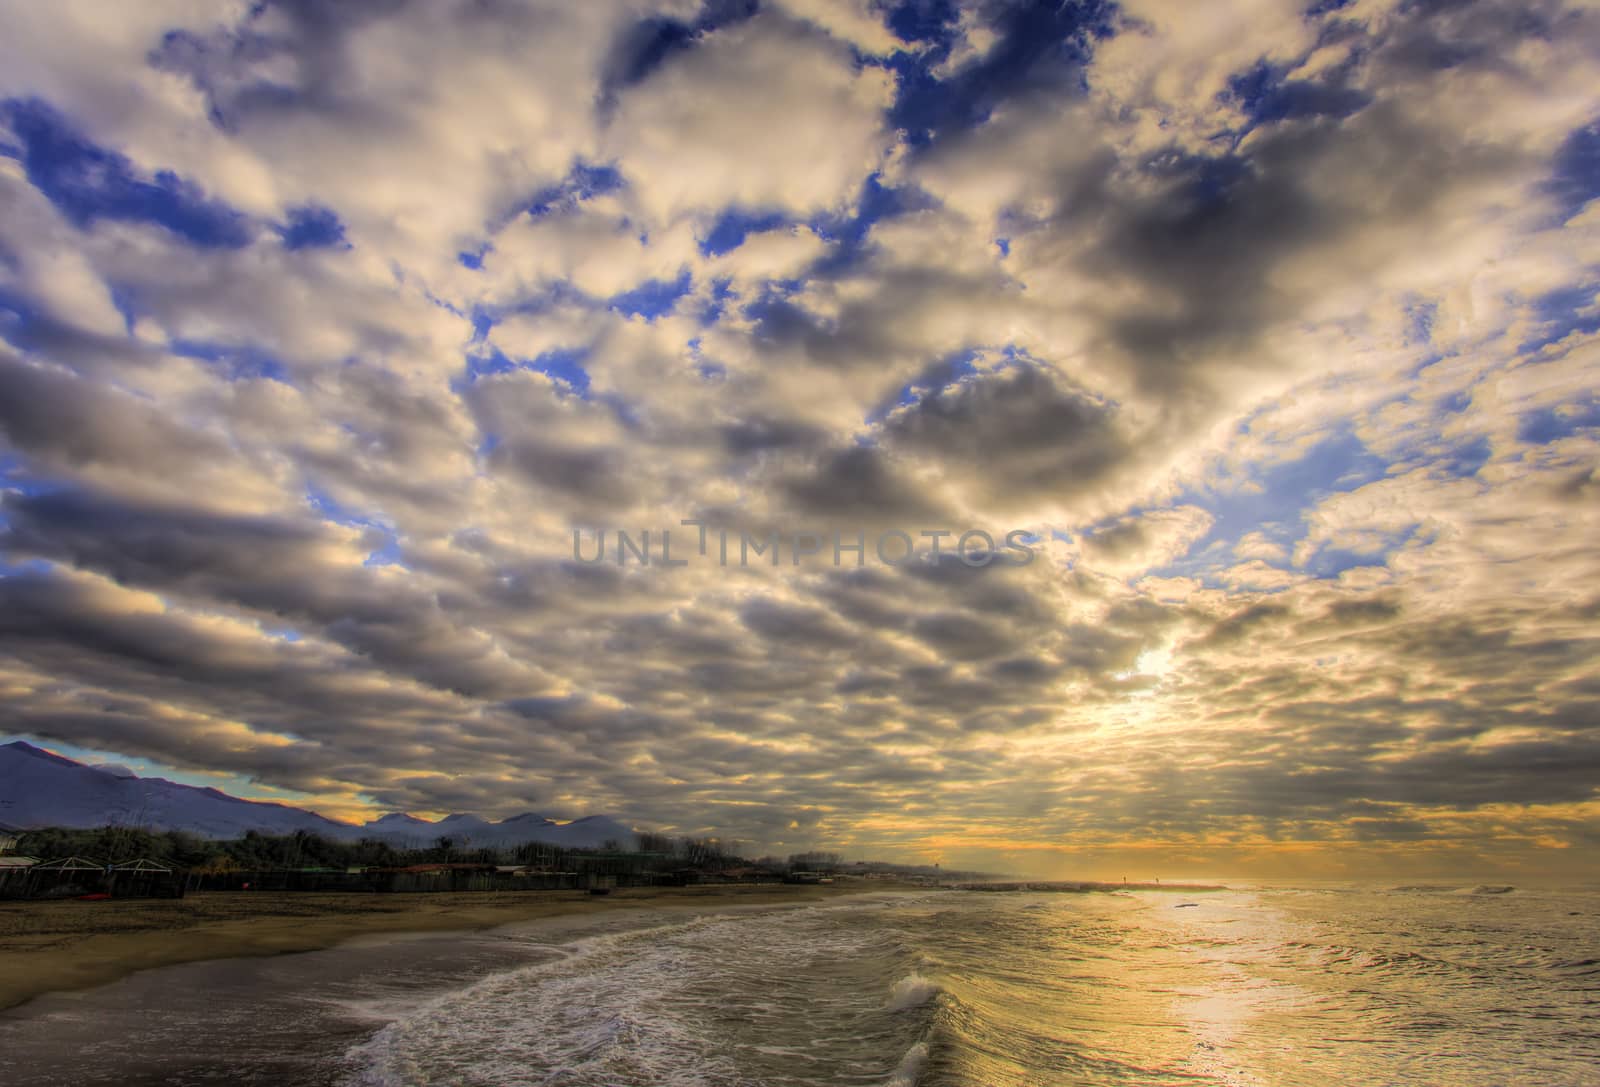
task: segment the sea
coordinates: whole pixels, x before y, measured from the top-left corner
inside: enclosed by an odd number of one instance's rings
[[[0,1016],[0,1082],[7,1084],[253,1084],[358,1087],[413,1085],[592,1087],[1097,1087],[1101,1085],[1269,1087],[1577,1087],[1600,1083],[1600,887],[1238,885],[1222,891],[923,891],[854,895],[791,908],[614,911],[549,919],[477,934],[370,939],[315,953],[162,967],[86,992],[51,995]]]

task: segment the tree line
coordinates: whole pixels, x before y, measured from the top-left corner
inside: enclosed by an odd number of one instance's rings
[[[779,876],[800,872],[826,873],[846,867],[839,853],[816,851],[748,859],[733,846],[714,838],[677,837],[654,833],[637,833],[631,842],[612,840],[595,849],[572,848],[536,841],[498,848],[475,846],[469,841],[443,835],[426,844],[397,845],[384,839],[364,838],[351,843],[303,831],[278,836],[252,831],[230,840],[209,839],[187,832],[110,826],[92,829],[47,828],[23,832],[15,851],[40,859],[80,856],[112,864],[143,858],[204,873],[320,868],[324,869],[385,868],[438,863],[521,865],[552,871],[601,870],[618,873],[724,872],[736,868]],[[851,865],[849,870],[920,877],[992,879],[982,872],[940,871],[939,867],[876,862]]]
[[[559,870],[570,868],[578,858],[612,857],[634,871],[669,871],[686,868],[718,870],[742,866],[780,864],[774,860],[750,861],[715,839],[675,837],[648,833],[638,834],[633,842],[608,841],[598,849],[569,848],[536,841],[498,848],[477,846],[450,836],[440,836],[425,846],[402,847],[377,837],[345,842],[302,831],[280,836],[249,831],[239,838],[226,840],[208,839],[186,832],[111,826],[92,829],[47,828],[24,832],[17,844],[16,852],[43,859],[77,855],[113,864],[145,857],[175,867],[209,871],[321,868],[338,869],[404,866],[431,863],[519,864]]]

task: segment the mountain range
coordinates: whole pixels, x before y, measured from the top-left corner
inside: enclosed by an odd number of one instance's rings
[[[594,848],[613,840],[631,846],[635,832],[617,820],[600,814],[563,823],[529,812],[494,823],[470,814],[450,814],[435,822],[402,813],[391,813],[363,824],[345,823],[285,804],[242,799],[213,788],[186,785],[155,777],[141,777],[122,765],[90,766],[21,741],[0,745],[0,822],[22,829],[49,827],[84,828],[117,825],[188,832],[212,839],[238,838],[250,830],[277,835],[306,831],[337,840],[381,839],[402,847],[431,845],[438,837],[449,836],[462,846],[502,847],[535,841],[576,848]]]

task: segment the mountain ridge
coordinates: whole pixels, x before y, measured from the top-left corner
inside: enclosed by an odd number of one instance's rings
[[[374,838],[400,845],[422,845],[447,834],[463,845],[498,847],[533,841],[578,848],[595,847],[613,839],[632,844],[633,830],[610,816],[594,815],[563,823],[529,811],[494,823],[471,813],[452,813],[435,822],[402,812],[390,812],[358,825],[279,802],[243,799],[209,786],[191,786],[157,777],[140,777],[120,765],[115,770],[81,763],[21,740],[0,745],[0,820],[26,830],[48,826],[84,828],[121,824],[188,832],[208,838],[235,838],[251,830],[275,835],[305,831],[345,841]]]

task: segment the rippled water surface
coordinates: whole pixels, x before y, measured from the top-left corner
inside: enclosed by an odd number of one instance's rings
[[[210,964],[152,972],[93,993],[51,999],[0,1027],[0,1041],[26,1068],[21,1082],[275,1083],[747,1087],[861,1084],[984,1087],[1123,1084],[1320,1085],[1600,1085],[1600,964],[1594,891],[1326,888],[1230,890],[1184,898],[1174,894],[932,893],[864,898],[793,910],[546,923],[479,937],[342,949],[263,964]],[[77,1078],[46,1079],[91,1030],[126,1047],[98,1066],[78,1052]],[[205,1037],[204,1052],[182,1040]]]

